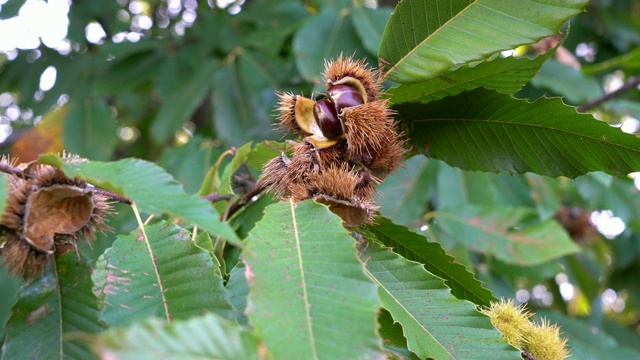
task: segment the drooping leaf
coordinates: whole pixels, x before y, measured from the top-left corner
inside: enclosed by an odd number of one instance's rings
[[[437,1],[417,0],[401,1],[392,15],[383,35],[378,54],[384,64],[387,75],[391,80],[401,83],[413,83],[428,80],[457,65],[467,64],[473,61],[485,59],[496,52],[513,49],[520,45],[534,43],[543,38],[556,34],[564,22],[582,11],[588,2],[587,0],[558,0],[553,2],[533,0],[524,3],[520,0],[441,0]]]
[[[373,237],[386,246],[392,248],[394,252],[401,255],[408,260],[414,261],[423,264],[429,272],[443,279],[451,290],[453,295],[460,299],[465,299],[479,305],[488,306],[491,301],[496,301],[495,297],[463,265],[456,263],[452,257],[447,255],[440,244],[428,241],[425,237],[410,231],[404,226],[397,225],[385,218],[379,218],[374,225],[368,225],[364,228],[368,238]]]
[[[91,353],[88,346],[79,341],[82,334],[89,334],[101,332],[105,326],[100,319],[100,312],[97,298],[92,291],[90,278],[91,270],[85,259],[79,259],[75,252],[69,252],[63,255],[55,257],[55,267],[49,267],[44,275],[26,284],[21,288],[18,301],[13,308],[13,314],[7,325],[6,337],[3,346],[3,358],[10,359],[46,358],[91,359]]]
[[[251,142],[249,142],[244,145],[236,150],[235,155],[232,159],[230,163],[226,166],[222,173],[220,178],[221,182],[220,189],[217,191],[221,194],[232,194],[233,192],[231,185],[233,175],[247,159],[248,154],[251,150]]]
[[[140,211],[155,214],[166,212],[192,222],[215,235],[220,236],[233,243],[239,245],[237,237],[233,231],[227,224],[220,221],[217,214],[207,201],[200,199],[193,195],[185,193],[181,185],[161,168],[154,164],[143,160],[133,159],[125,159],[114,162],[100,162],[94,161],[76,162],[53,155],[44,155],[40,157],[40,161],[63,169],[68,177],[79,177],[105,189],[113,191],[127,197],[136,203]]]
[[[375,9],[368,8],[363,6],[354,6],[352,9],[352,19],[354,27],[367,51],[368,51],[372,54],[376,54],[387,22],[392,12],[391,8],[382,7]]]
[[[425,103],[461,93],[467,91],[482,87],[506,94],[514,94],[538,73],[540,68],[555,51],[550,51],[533,59],[512,57],[504,58],[500,57],[487,61],[480,62],[474,66],[468,65],[441,74],[435,78],[427,81],[413,84],[404,84],[387,90],[392,103],[416,102]]]
[[[164,45],[156,39],[152,37],[142,39],[136,44],[139,46],[132,46],[124,42],[117,44],[110,44],[109,48],[101,49],[106,57],[115,57],[115,60],[107,63],[106,68],[96,79],[92,86],[92,91],[97,95],[113,95],[133,89],[151,81],[162,63],[163,53],[159,48]],[[75,8],[71,7],[72,13]],[[91,17],[88,21],[94,20]],[[105,13],[97,13],[102,15]]]
[[[133,359],[137,360],[156,359],[261,359],[259,347],[260,343],[259,339],[245,328],[213,314],[208,314],[201,316],[179,321],[168,324],[159,319],[150,318],[126,328],[111,329],[100,336],[91,340],[95,352],[103,359]]]
[[[372,358],[378,355],[380,344],[375,334],[375,321],[379,302],[376,296],[376,289],[364,273],[362,265],[356,256],[354,246],[355,242],[341,225],[341,220],[324,206],[306,200],[296,206],[291,202],[281,202],[267,207],[264,215],[247,237],[247,245],[244,255],[246,266],[245,272],[250,288],[247,311],[250,321],[263,337],[266,346],[275,358]]]
[[[115,147],[117,140],[117,125],[113,118],[107,106],[102,100],[87,98],[77,98],[71,104],[66,118],[64,122],[64,145],[67,151],[78,155],[96,160],[106,160],[110,159]]]
[[[337,11],[327,5],[320,13],[308,20],[305,24],[296,34],[293,40],[293,49],[295,53],[297,67],[303,77],[310,81],[320,83],[325,60],[336,57],[342,53],[346,55],[355,54],[356,58],[361,58],[365,53],[365,49],[361,46],[350,15],[348,11]]]
[[[573,68],[554,59],[549,59],[541,68],[539,73],[531,80],[531,84],[538,88],[549,89],[555,94],[563,96],[572,104],[579,104],[598,97],[604,93],[601,85],[596,79],[586,76],[579,70]]]
[[[505,262],[523,265],[534,265],[568,254],[579,252],[580,248],[575,244],[560,224],[551,219],[527,226],[522,223],[535,218],[535,213],[532,209],[489,205],[468,205],[458,207],[436,210],[433,226],[472,250],[492,255]]]
[[[107,279],[104,289],[104,308],[103,317],[110,326],[124,326],[149,317],[157,317],[167,321],[175,319],[183,319],[208,312],[215,312],[224,317],[233,318],[233,310],[229,302],[229,296],[223,287],[218,264],[209,252],[193,244],[190,233],[177,225],[160,222],[137,230],[126,236],[119,236],[105,255],[107,266]]]
[[[272,127],[271,112],[277,100],[273,88],[267,88],[253,89],[248,83],[249,78],[265,75],[254,68],[242,67],[236,62],[232,62],[221,67],[214,73],[214,88],[213,99],[214,125],[217,136],[228,145],[239,146],[257,138],[275,137]]]
[[[421,358],[448,359],[518,359],[519,351],[507,344],[498,330],[493,327],[489,318],[477,311],[473,303],[458,299],[453,296],[443,280],[426,271],[421,264],[407,260],[370,240],[361,251],[360,255],[363,260],[367,270],[378,286],[378,294],[384,306],[391,314],[394,319],[402,324],[409,349]]]
[[[168,140],[190,117],[203,100],[211,87],[214,72],[218,69],[220,65],[218,61],[213,59],[208,59],[203,62],[191,76],[175,89],[171,96],[164,100],[156,115],[150,127],[151,137],[156,144],[162,144]]]
[[[640,169],[640,139],[594,119],[589,115],[577,113],[574,108],[565,106],[559,99],[540,99],[531,103],[484,89],[477,89],[427,104],[406,103],[394,106],[408,126],[408,134],[414,147],[428,156],[440,159],[451,165],[467,170],[518,173],[533,172],[541,175],[574,177],[593,171],[603,171],[616,175],[624,175]]]

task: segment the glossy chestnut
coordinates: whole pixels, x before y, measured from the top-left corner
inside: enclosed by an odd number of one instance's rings
[[[335,105],[337,113],[340,113],[342,109],[349,107],[357,106],[362,104],[365,102],[362,96],[358,90],[348,85],[334,85],[327,90],[327,94],[332,100]]]
[[[316,122],[324,136],[329,139],[336,139],[343,135],[342,123],[339,118],[333,103],[327,99],[322,99],[317,101],[313,108],[313,112]]]

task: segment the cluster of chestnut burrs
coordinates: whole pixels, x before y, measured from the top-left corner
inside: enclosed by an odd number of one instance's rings
[[[291,141],[293,150],[290,158],[284,154],[271,160],[264,166],[260,184],[281,198],[286,199],[291,198],[295,203],[310,198],[327,205],[332,211],[341,216],[346,226],[356,226],[372,221],[377,208],[372,198],[375,192],[375,185],[400,166],[405,152],[401,134],[397,129],[386,99],[380,99],[382,83],[379,72],[367,67],[363,61],[341,56],[336,60],[325,63],[324,79],[326,83],[326,92],[318,96],[315,100],[290,93],[280,93],[278,110],[279,127],[298,136],[302,141]]]

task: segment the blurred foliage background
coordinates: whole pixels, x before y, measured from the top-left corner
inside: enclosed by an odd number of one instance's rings
[[[112,160],[133,156],[157,162],[182,182],[189,193],[197,192],[207,170],[225,150],[253,141],[280,140],[282,135],[273,130],[275,91],[318,92],[324,60],[344,53],[367,58],[371,65],[377,65],[376,52],[395,1],[248,0],[244,1],[148,0],[88,1],[84,2],[4,0],[0,9],[0,141],[0,151],[26,162],[35,160],[40,153],[67,151],[95,160]],[[426,234],[474,271],[496,295],[514,298],[561,324],[570,336],[575,358],[611,358],[617,347],[640,351],[640,282],[636,279],[640,268],[640,177],[616,178],[603,173],[592,173],[574,180],[549,178],[533,174],[511,175],[463,171],[420,155],[408,159],[406,166],[380,186],[379,204],[383,215]],[[631,134],[640,130],[640,0],[592,0],[586,12],[573,19],[558,54],[546,62],[537,76],[516,95],[531,100],[544,96],[562,96],[565,102],[583,109]],[[582,252],[531,266],[499,259],[459,241],[457,230],[435,220],[439,210],[475,206],[497,212],[504,206],[518,206],[532,209],[517,220],[556,218],[581,248]],[[0,321],[7,320],[19,283],[3,272],[0,276]],[[119,234],[135,226],[124,207],[112,224]],[[513,50],[520,55],[555,46],[557,39],[550,42]],[[104,235],[94,247],[96,257],[113,240]],[[25,26],[38,41],[19,42]],[[63,31],[54,30],[53,20],[61,22]],[[32,15],[47,10],[46,17]],[[601,334],[596,342],[591,336]]]

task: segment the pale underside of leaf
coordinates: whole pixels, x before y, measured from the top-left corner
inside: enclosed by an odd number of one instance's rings
[[[341,220],[324,206],[308,201],[295,205],[291,202],[281,202],[267,207],[264,216],[247,236],[247,247],[244,253],[245,271],[250,290],[247,308],[248,319],[262,335],[266,346],[275,358],[306,358],[310,359],[329,358],[375,357],[379,350],[379,341],[375,334],[375,320],[379,302],[376,296],[376,289],[364,273],[362,265],[355,254],[354,241],[341,225]]]
[[[379,48],[379,55],[382,63],[386,65],[386,77],[400,83],[412,83],[428,80],[455,66],[484,59],[500,51],[512,49],[520,45],[533,43],[545,37],[554,35],[565,21],[582,11],[588,1],[560,0],[551,3],[544,1],[502,0],[448,1],[406,0],[398,5],[388,24]]]

